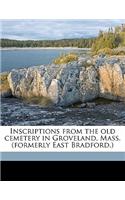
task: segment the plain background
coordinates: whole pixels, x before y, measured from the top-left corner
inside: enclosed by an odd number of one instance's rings
[[[28,0],[0,0],[0,19],[125,19],[125,0],[79,0],[34,0],[36,1]],[[41,199],[53,200],[85,200],[105,200],[112,199],[110,200],[119,199],[125,199],[125,182],[17,182],[0,182],[0,199],[3,200],[11,199],[16,200],[24,200],[26,199],[30,200],[34,199],[37,200]]]

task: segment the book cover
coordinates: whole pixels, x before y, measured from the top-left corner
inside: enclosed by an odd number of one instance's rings
[[[0,83],[1,105],[0,149],[1,153],[1,179],[6,180],[104,180],[125,179],[124,169],[125,165],[125,136],[124,132],[125,118],[125,19],[12,19],[1,19],[1,64]]]

